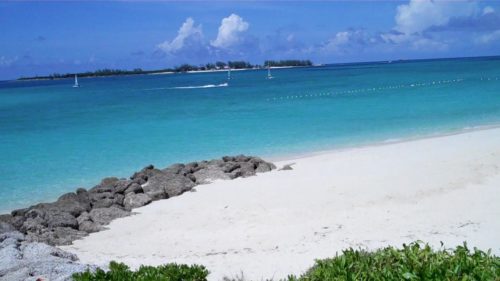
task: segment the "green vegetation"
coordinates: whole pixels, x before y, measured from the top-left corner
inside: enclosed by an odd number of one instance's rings
[[[344,250],[342,254],[329,259],[317,260],[314,266],[301,276],[290,275],[286,281],[316,281],[397,280],[446,280],[450,281],[483,280],[493,281],[500,280],[500,257],[493,256],[490,251],[484,252],[475,248],[472,252],[465,244],[451,250],[442,249],[437,251],[432,250],[430,246],[415,242],[409,245],[405,245],[400,249],[389,247],[372,252],[350,249]],[[137,272],[130,271],[128,267],[121,263],[111,262],[109,272],[98,270],[94,273],[88,272],[73,274],[74,281],[119,281],[139,280],[144,281],[155,280],[204,281],[208,275],[208,271],[203,266],[195,265],[189,266],[185,265],[169,264],[157,267],[147,266],[141,266]],[[235,279],[224,278],[225,281],[245,281],[244,275]]]
[[[284,60],[276,61],[272,60],[268,60],[263,64],[267,67],[268,66],[274,67],[293,66],[311,66],[314,64],[309,60]]]
[[[195,265],[190,266],[186,265],[168,264],[156,267],[150,266],[142,266],[136,271],[131,271],[128,266],[122,263],[111,262],[109,267],[110,271],[106,272],[100,269],[93,273],[89,271],[81,273],[75,273],[73,276],[73,280],[78,281],[155,281],[159,280],[166,281],[204,281],[208,275],[209,272],[203,266]]]
[[[471,252],[465,243],[453,250],[445,250],[433,251],[430,246],[417,243],[413,243],[400,249],[389,247],[372,252],[349,249],[344,251],[342,255],[333,258],[316,261],[315,265],[300,277],[290,276],[289,281],[370,280],[462,280],[500,280],[500,258],[491,255],[491,253],[475,249]]]
[[[71,78],[76,74],[80,77],[99,77],[106,76],[127,75],[150,74],[166,72],[179,73],[191,71],[196,71],[217,70],[224,69],[228,67],[232,69],[246,69],[263,68],[259,65],[252,65],[251,63],[244,61],[232,61],[224,62],[218,61],[215,63],[209,63],[201,65],[182,64],[173,68],[169,68],[157,70],[145,70],[138,68],[131,70],[109,69],[102,69],[91,72],[73,73],[60,74],[56,73],[46,76],[22,77],[17,80],[32,80],[43,79],[47,80]],[[308,60],[282,60],[280,61],[267,61],[263,64],[267,67],[269,63],[271,66],[311,66],[312,62]]]

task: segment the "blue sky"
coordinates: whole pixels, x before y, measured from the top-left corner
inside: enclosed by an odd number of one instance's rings
[[[154,69],[170,67],[186,62],[198,64],[221,60],[247,60],[254,63],[261,63],[266,59],[310,59],[317,63],[328,63],[385,60],[468,56],[500,55],[500,1],[453,1],[409,0],[405,1],[353,1],[306,2],[288,1],[266,2],[221,1],[213,2],[128,2],[0,2],[0,80],[17,78],[23,76],[85,71],[107,68],[129,69],[133,68]]]

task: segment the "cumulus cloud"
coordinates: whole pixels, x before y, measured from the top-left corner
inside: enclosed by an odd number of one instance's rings
[[[203,44],[203,34],[201,25],[195,26],[195,23],[193,19],[189,17],[186,20],[179,29],[177,36],[173,40],[169,41],[165,41],[157,46],[161,50],[168,54],[174,54],[183,50],[191,47],[195,47]]]
[[[500,29],[493,32],[481,35],[477,38],[476,38],[475,42],[479,44],[488,44],[495,41],[500,40]]]
[[[321,47],[322,51],[338,53],[346,53],[351,52],[358,51],[362,50],[365,46],[372,45],[378,43],[380,40],[378,36],[370,34],[366,30],[362,29],[349,29],[349,30],[338,32],[331,38],[324,43]]]
[[[482,13],[483,15],[490,14],[495,12],[494,8],[491,7],[491,6],[487,6],[483,8],[483,12]]]
[[[235,14],[231,14],[231,15],[223,19],[222,19],[220,27],[219,27],[217,36],[215,40],[211,41],[211,46],[218,48],[229,48],[233,46],[241,44],[245,40],[244,33],[249,29],[249,23],[245,21],[239,16]]]
[[[19,58],[18,56],[10,57],[11,58],[4,56],[0,56],[0,66],[6,67],[10,66],[19,60]]]
[[[436,26],[441,26],[445,25],[453,18],[470,17],[476,14],[479,10],[478,3],[474,1],[459,2],[455,1],[421,0],[409,0],[411,1],[407,4],[397,6],[397,11],[395,19],[396,25],[394,29],[405,34],[421,33],[431,27]]]

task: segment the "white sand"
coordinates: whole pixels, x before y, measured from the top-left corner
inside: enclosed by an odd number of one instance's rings
[[[313,264],[314,259],[328,257],[347,247],[359,247],[371,249],[418,240],[427,241],[438,247],[441,240],[450,248],[466,240],[470,245],[492,250],[500,255],[500,128],[450,136],[330,152],[276,164],[296,163],[291,171],[274,171],[249,178],[218,182],[196,187],[197,191],[137,209],[139,214],[112,222],[108,230],[93,234],[64,248],[75,253],[86,263],[106,264],[111,260],[122,261],[134,267],[144,264],[156,265],[170,262],[203,264],[211,271],[210,280],[219,280],[224,276],[234,276],[243,271],[245,276],[254,280],[283,277],[290,273],[301,273]]]

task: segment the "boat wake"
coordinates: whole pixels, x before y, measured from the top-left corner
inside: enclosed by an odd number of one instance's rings
[[[146,91],[165,90],[178,89],[197,89],[208,88],[227,87],[228,85],[227,81],[226,83],[218,84],[210,84],[198,86],[188,86],[170,87],[165,87],[155,88],[143,89]]]
[[[174,87],[170,89],[193,89],[210,88],[225,87],[229,86],[228,85],[227,81],[226,83],[218,84],[210,84],[198,86],[186,86]]]

